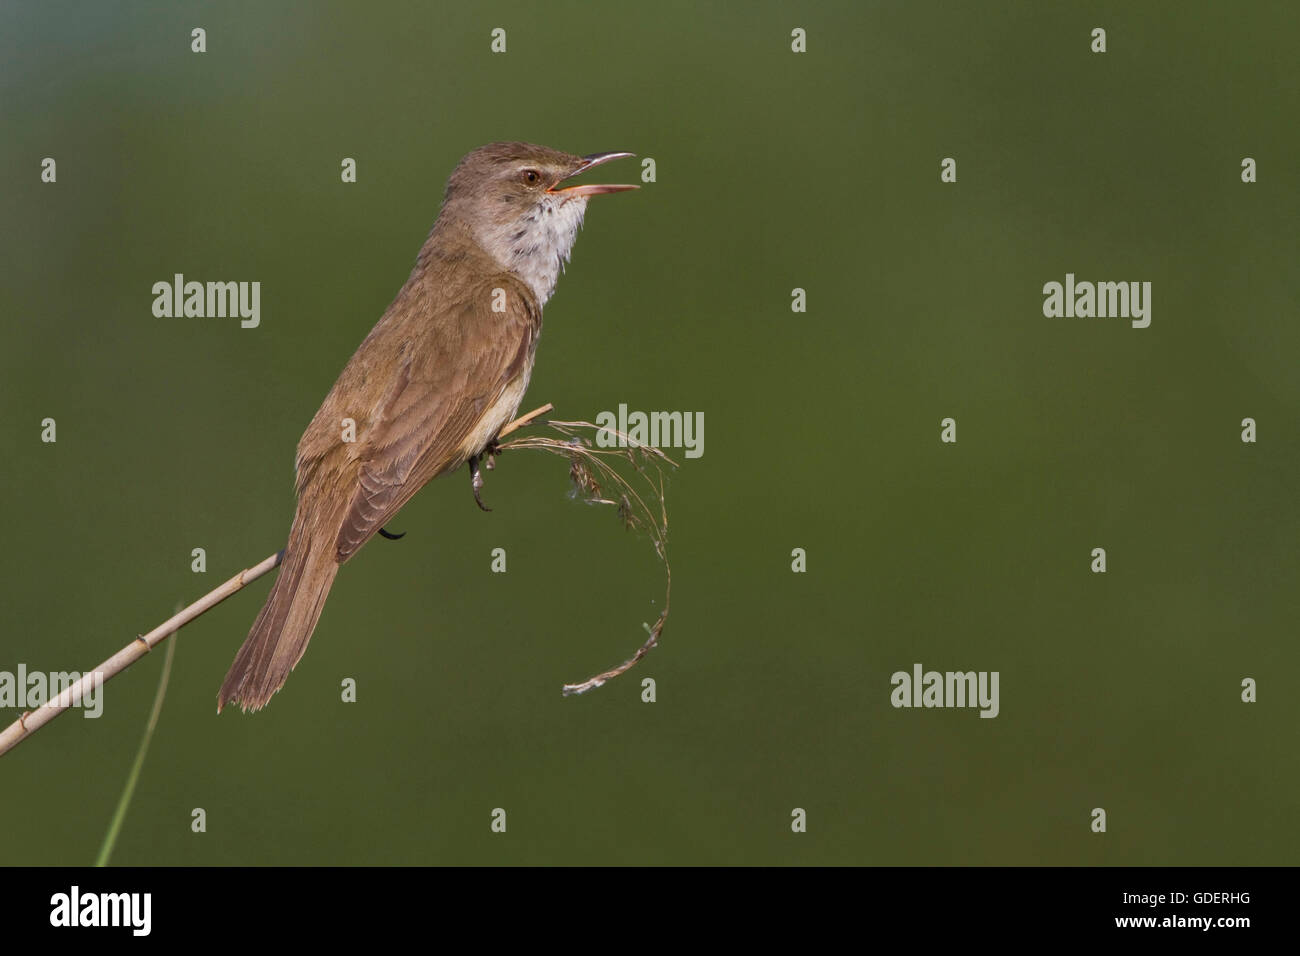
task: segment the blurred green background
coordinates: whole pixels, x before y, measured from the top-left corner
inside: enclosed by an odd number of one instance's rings
[[[670,485],[672,612],[660,647],[629,675],[576,700],[558,690],[630,655],[662,601],[662,576],[647,541],[570,498],[563,460],[512,452],[488,478],[481,514],[462,474],[430,484],[390,526],[408,538],[369,544],[340,574],[308,654],[266,712],[215,716],[215,692],[271,584],[268,576],[182,631],[161,722],[113,861],[120,864],[529,863],[1294,864],[1297,850],[1297,433],[1297,11],[1294,4],[833,4],[29,3],[0,5],[0,380],[6,444],[0,669],[87,669],[191,600],[282,546],[292,513],[293,447],[340,369],[407,277],[457,159],[483,142],[520,138],[580,153],[622,148],[656,159],[658,179],[635,194],[595,200],[547,319],[526,409],[550,400],[569,419],[618,407],[704,412],[705,456],[685,463]],[[103,718],[62,717],[0,761],[4,864],[92,861],[148,715],[163,655],[155,653],[108,685]],[[891,708],[889,675],[912,667],[1001,672],[1001,715]],[[185,277],[262,282],[262,326],[243,331],[236,320],[153,318],[151,284]],[[1078,278],[1153,282],[1153,322],[1043,318],[1043,283]],[[958,444],[939,443],[940,419],[957,419]],[[357,158],[359,183],[340,183],[342,157]],[[1242,157],[1258,160],[1259,183],[1240,183]],[[1092,548],[1107,548],[1109,572],[1089,573]],[[1259,703],[1239,702],[1242,678],[1259,681]],[[1108,810],[1108,833],[1089,832],[1092,807]],[[939,162],[957,159],[958,183],[940,184]],[[1089,52],[1094,26],[1108,30],[1108,53]],[[58,420],[58,444],[39,442],[44,417]],[[808,810],[808,833],[790,833],[792,808]],[[489,52],[492,28],[507,29],[507,54]],[[1245,416],[1258,420],[1258,444],[1239,441]],[[57,159],[58,184],[39,182],[45,156]],[[358,681],[358,703],[339,702],[344,677]],[[792,288],[807,289],[807,314],[790,312]],[[206,548],[208,573],[190,572],[192,548]],[[189,52],[192,28],[207,30],[207,53]],[[792,28],[806,29],[808,53],[790,52]],[[508,574],[489,572],[496,547],[507,549]],[[489,831],[495,807],[507,809],[508,833]],[[791,573],[794,547],[807,549],[808,573]],[[656,679],[658,702],[640,702],[643,678]],[[194,807],[207,811],[207,833],[190,832]]]

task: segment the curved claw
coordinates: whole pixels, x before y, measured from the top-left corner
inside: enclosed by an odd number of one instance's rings
[[[484,504],[481,498],[480,492],[483,486],[483,481],[481,473],[479,469],[479,456],[471,456],[468,461],[471,477],[471,485],[475,500],[481,510],[489,513],[492,509]]]
[[[391,540],[398,540],[405,537],[406,533],[389,533],[386,529],[381,527],[378,531],[379,534],[386,539]]]

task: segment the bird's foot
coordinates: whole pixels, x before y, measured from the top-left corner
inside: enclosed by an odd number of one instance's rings
[[[494,438],[488,446],[485,451],[487,458],[485,465],[485,469],[489,471],[494,470],[496,458],[500,450],[499,442]]]
[[[475,500],[481,510],[489,513],[492,509],[485,505],[480,495],[480,492],[483,486],[483,479],[479,467],[479,456],[470,456],[468,461],[471,477],[471,485]]]

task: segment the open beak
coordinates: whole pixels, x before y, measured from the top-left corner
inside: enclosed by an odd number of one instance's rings
[[[548,192],[569,197],[589,196],[638,189],[637,185],[609,184],[586,184],[562,187],[557,182]],[[615,159],[633,157],[634,153],[617,151],[592,154],[582,158],[582,164],[560,182],[566,181],[594,167]]]

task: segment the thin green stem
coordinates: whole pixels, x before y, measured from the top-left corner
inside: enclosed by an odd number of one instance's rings
[[[135,787],[141,772],[153,733],[158,721],[164,699],[177,640],[173,639],[168,643],[161,674],[151,713],[142,739],[115,812],[108,829],[95,864],[99,868],[107,865],[132,799]]]

